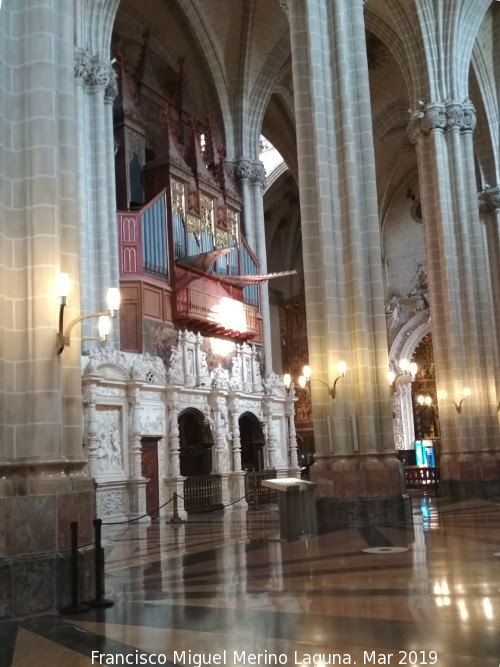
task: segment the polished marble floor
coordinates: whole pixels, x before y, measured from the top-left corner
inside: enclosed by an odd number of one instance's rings
[[[0,667],[86,667],[93,664],[238,665],[274,664],[299,665],[355,664],[360,665],[436,665],[440,667],[500,667],[500,499],[457,501],[418,494],[413,499],[414,526],[384,526],[344,529],[293,542],[279,541],[277,510],[272,507],[256,512],[198,515],[179,527],[156,521],[151,525],[107,526],[102,529],[106,555],[106,595],[115,605],[71,615],[45,616],[14,623],[0,622]]]

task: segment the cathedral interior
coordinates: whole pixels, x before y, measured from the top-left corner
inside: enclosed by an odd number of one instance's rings
[[[0,666],[117,664],[111,656],[164,657],[158,664],[228,664],[316,664],[418,664],[498,666],[500,647],[493,628],[498,615],[498,505],[500,497],[500,218],[500,46],[500,6],[496,0],[128,0],[2,0],[0,8]],[[291,541],[283,537],[286,485],[314,489],[314,530]],[[115,605],[66,615],[75,597],[92,598],[97,562],[96,521],[102,522],[106,577],[102,587]]]

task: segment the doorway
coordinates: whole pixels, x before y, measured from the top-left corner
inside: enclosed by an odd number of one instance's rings
[[[154,438],[141,438],[141,474],[148,480],[146,486],[146,513],[153,519],[159,517],[159,484],[158,461],[158,439]]]
[[[261,422],[258,419],[253,413],[247,412],[241,415],[239,419],[241,450],[241,466],[243,470],[250,471],[262,471],[264,468],[264,452],[265,438]]]
[[[212,451],[213,439],[210,427],[203,414],[198,410],[194,408],[189,408],[180,413],[178,421],[179,427],[180,449],[180,474],[185,477],[200,476],[206,476],[211,474],[212,468]]]

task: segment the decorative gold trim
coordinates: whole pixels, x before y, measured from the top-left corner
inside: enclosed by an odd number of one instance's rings
[[[178,213],[183,219],[185,216],[185,195],[184,184],[171,178],[171,189],[172,211]]]
[[[217,249],[224,248],[228,246],[228,236],[227,232],[217,228],[215,231],[215,248]]]
[[[228,230],[229,238],[235,242],[239,244],[239,228],[238,213],[235,211],[228,208],[227,211],[227,218]]]
[[[200,216],[201,220],[201,230],[213,235],[214,231],[214,202],[212,198],[202,195],[200,204],[201,212]]]
[[[186,223],[186,226],[188,234],[193,234],[201,247],[201,221],[198,217],[188,214],[185,219]]]

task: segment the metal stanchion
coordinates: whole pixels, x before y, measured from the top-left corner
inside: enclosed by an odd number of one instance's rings
[[[104,597],[104,550],[101,544],[101,535],[102,519],[95,519],[93,522],[95,538],[95,598],[88,603],[93,607],[108,607],[113,606],[114,602]]]
[[[70,605],[59,610],[61,614],[69,614],[78,613],[89,610],[89,605],[78,603],[78,522],[70,522],[71,538],[71,560],[70,564],[71,572],[71,603]]]
[[[169,521],[169,523],[174,524],[180,524],[184,523],[184,520],[180,518],[179,514],[178,513],[178,496],[177,492],[173,492],[173,514]]]

